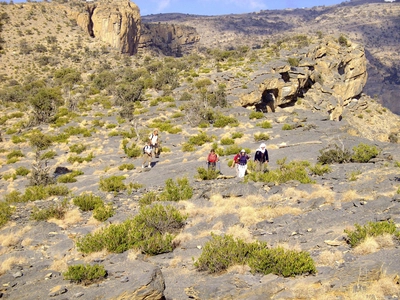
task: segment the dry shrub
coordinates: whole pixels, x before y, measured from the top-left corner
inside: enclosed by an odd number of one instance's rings
[[[376,238],[371,237],[367,237],[363,242],[354,248],[353,252],[356,254],[363,255],[364,255],[377,252],[380,248],[379,245],[375,239]]]
[[[383,234],[385,235],[380,235],[375,237],[375,239],[378,244],[380,248],[390,248],[394,246],[395,244],[393,239],[393,235],[387,234]]]
[[[21,246],[26,247],[31,245],[32,241],[32,239],[30,238],[26,238],[22,240],[21,245]]]
[[[169,267],[175,268],[178,267],[179,264],[183,261],[182,257],[178,256],[175,256],[174,258],[170,260]]]
[[[87,264],[88,263],[95,261],[104,259],[109,254],[107,250],[104,249],[104,250],[87,254],[88,255],[85,255],[84,260]]]
[[[2,262],[2,263],[0,266],[0,276],[2,275],[13,268],[16,265],[20,265],[25,264],[27,263],[27,259],[22,257],[9,257],[9,258]]]
[[[324,266],[333,266],[343,261],[343,253],[340,251],[334,251],[326,250],[322,252],[321,252],[318,258],[318,261],[319,265]]]
[[[127,257],[129,261],[135,261],[141,253],[142,252],[138,249],[130,249],[129,251],[128,249],[128,253]]]
[[[1,246],[6,247],[13,247],[17,245],[21,240],[23,235],[29,231],[30,229],[31,231],[31,226],[27,226],[21,229],[16,232],[13,232],[6,235],[0,235]]]
[[[295,296],[295,299],[321,299],[320,296],[322,292],[323,294],[325,289],[321,286],[321,284],[317,282],[312,284],[308,283],[300,283],[295,286],[292,291]]]
[[[330,188],[330,187],[318,185],[314,185],[313,187],[314,191],[310,194],[306,198],[310,200],[312,199],[319,198],[321,197],[325,199],[325,203],[332,204],[335,202],[335,192],[333,192]]]
[[[227,269],[227,273],[242,274],[240,275],[248,274],[251,270],[251,268],[247,265],[234,265],[236,266],[232,266]]]
[[[223,227],[223,222],[221,221],[219,222],[218,222],[215,224],[214,225],[212,228],[213,231],[218,230],[222,230],[224,226]]]
[[[176,244],[181,244],[185,242],[193,240],[193,235],[191,233],[187,233],[181,232],[174,238],[173,243]]]
[[[51,270],[53,270],[59,272],[64,272],[68,270],[68,259],[66,256],[62,258],[57,257],[52,263],[48,269]]]
[[[81,213],[80,212],[78,208],[75,209],[71,210],[70,210],[66,212],[64,219],[60,220],[56,219],[49,219],[48,222],[51,222],[56,224],[62,228],[68,228],[69,226],[74,225],[81,221],[82,219]]]
[[[248,228],[240,226],[241,225],[235,225],[231,227],[226,231],[226,234],[231,235],[236,239],[240,239],[247,243],[250,243],[255,242],[253,235],[251,233]]]
[[[297,199],[302,198],[307,198],[309,194],[307,192],[298,190],[292,187],[290,187],[286,189],[283,194],[283,197],[289,198],[293,198],[297,200]]]
[[[353,190],[349,190],[342,194],[341,202],[349,202],[358,199],[362,198],[361,197],[357,192],[358,191]]]

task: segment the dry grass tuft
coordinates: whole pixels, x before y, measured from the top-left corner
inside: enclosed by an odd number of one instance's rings
[[[367,237],[362,243],[355,247],[353,251],[355,254],[364,255],[377,252],[380,248],[379,245],[375,239],[376,238],[371,237]]]
[[[227,273],[234,273],[243,275],[250,272],[250,267],[246,265],[234,265],[236,266],[232,266],[227,269]]]
[[[333,192],[330,188],[330,187],[318,185],[314,185],[316,186],[313,186],[314,191],[305,198],[312,200],[311,199],[319,198],[321,197],[325,199],[325,203],[329,204],[333,204],[335,201],[335,192]]]
[[[358,191],[353,190],[349,190],[344,193],[343,194],[341,198],[341,202],[349,202],[358,199],[362,198],[361,197],[357,192]]]
[[[173,243],[177,244],[181,244],[185,242],[193,240],[193,235],[189,233],[180,233],[174,238]]]
[[[141,253],[141,251],[137,249],[133,249],[129,250],[127,257],[129,261],[135,261]]]
[[[56,219],[49,219],[48,222],[52,222],[63,228],[67,228],[72,225],[74,225],[82,221],[82,217],[80,212],[78,208],[75,209],[71,210],[70,210],[66,212],[64,219],[60,220]]]
[[[62,258],[56,258],[52,263],[48,269],[51,270],[53,270],[59,272],[64,272],[68,270],[68,259],[66,256]]]
[[[107,250],[102,250],[102,251],[91,253],[85,256],[84,259],[85,262],[92,262],[96,260],[100,260],[106,258],[108,254],[109,254]]]
[[[239,225],[236,225],[231,227],[227,230],[226,234],[231,235],[235,238],[238,239],[240,239],[248,243],[254,242],[254,238],[248,228],[243,227]]]
[[[29,231],[30,229],[31,231],[31,226],[27,226],[21,229],[16,232],[13,232],[6,235],[0,235],[1,246],[6,247],[13,247],[17,245],[21,240],[23,235]]]
[[[27,263],[27,259],[22,257],[9,257],[9,258],[2,262],[2,263],[0,266],[0,276],[2,275],[13,268],[16,265],[21,265]]]
[[[343,253],[340,251],[334,251],[326,250],[322,252],[321,252],[318,258],[318,264],[322,266],[333,266],[343,261]]]

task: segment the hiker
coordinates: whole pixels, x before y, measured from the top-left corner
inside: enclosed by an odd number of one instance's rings
[[[154,150],[154,154],[157,159],[159,156],[159,140],[158,131],[156,128],[153,132],[153,133],[150,134],[149,139],[151,143],[151,145]]]
[[[266,166],[269,161],[268,151],[267,151],[265,143],[262,143],[255,153],[254,160],[256,164],[255,169],[258,172],[264,172]]]
[[[148,167],[146,168],[151,168],[152,152],[152,147],[150,139],[146,145],[145,145],[143,149],[143,153],[142,168]],[[147,166],[144,165],[148,164],[147,165]]]
[[[208,155],[207,160],[208,168],[209,172],[211,170],[215,171],[216,169],[216,164],[218,161],[218,155],[216,154],[214,149],[211,149],[209,154]]]
[[[236,176],[238,176],[238,159],[240,155],[240,152],[238,153],[234,156],[233,161],[231,167],[232,168],[234,168],[235,166]]]
[[[238,178],[242,178],[245,176],[247,169],[247,162],[250,158],[246,153],[246,152],[243,148],[240,152],[240,154],[235,156],[236,160],[234,159],[232,166],[233,168],[236,164],[237,166],[237,174]]]

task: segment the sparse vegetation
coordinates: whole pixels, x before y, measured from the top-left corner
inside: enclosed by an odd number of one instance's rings
[[[64,279],[69,280],[75,283],[86,285],[92,284],[99,281],[103,279],[107,276],[107,272],[103,266],[98,264],[93,265],[85,264],[79,264],[77,265],[69,266],[67,271],[63,273]]]

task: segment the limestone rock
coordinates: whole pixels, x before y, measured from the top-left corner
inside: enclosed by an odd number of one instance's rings
[[[195,28],[189,26],[170,24],[148,23],[143,23],[139,44],[139,48],[155,48],[160,50],[165,55],[170,55],[179,56],[183,53],[187,53],[191,51],[193,47],[200,39],[200,38]]]
[[[99,39],[109,44],[113,47],[119,49],[122,53],[126,53],[132,55],[137,52],[139,42],[141,26],[141,21],[140,12],[138,6],[129,0],[117,0],[113,1],[103,0],[86,3],[84,9],[79,11],[72,7],[64,7],[70,18],[75,19],[78,25],[84,29],[91,36]]]

